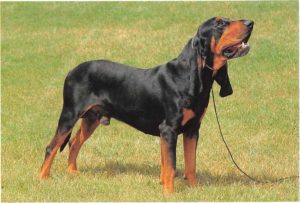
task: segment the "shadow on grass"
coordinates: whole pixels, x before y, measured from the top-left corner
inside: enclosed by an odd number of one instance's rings
[[[228,185],[237,184],[248,185],[256,183],[244,176],[240,176],[236,174],[230,173],[232,174],[220,175],[215,175],[208,171],[203,171],[205,172],[197,173],[198,182],[202,185],[207,185],[205,186],[214,185]]]
[[[94,168],[89,168],[89,167],[81,169],[82,172],[91,174],[100,173],[104,174],[111,177],[123,174],[140,175],[151,176],[158,179],[160,174],[160,165],[154,165],[140,164],[124,163],[113,161],[107,161],[104,166],[98,166]],[[203,185],[209,186],[210,185],[228,185],[237,184],[248,185],[256,183],[246,177],[235,175],[237,174],[217,175],[213,174],[208,171],[204,171],[197,174],[198,186]],[[176,179],[180,179],[184,180],[183,177],[183,170],[177,170]],[[270,178],[265,177],[269,180]]]
[[[101,173],[105,174],[109,176],[114,176],[122,174],[139,174],[156,177],[159,177],[159,172],[160,168],[158,165],[154,165],[150,166],[146,164],[140,164],[122,163],[114,161],[107,161],[104,166],[98,166],[94,168],[85,168],[81,169],[82,172],[87,173]]]
[[[209,171],[205,171],[197,174],[198,180],[202,185],[230,185],[234,184],[251,185],[255,184],[257,185],[276,184],[280,184],[285,182],[286,181],[298,181],[298,177],[296,176],[292,176],[285,178],[279,178],[268,176],[265,175],[261,177],[261,176],[257,177],[255,175],[251,177],[261,182],[257,182],[253,180],[252,180],[244,175],[238,175],[234,173],[232,173],[224,175],[212,175]]]

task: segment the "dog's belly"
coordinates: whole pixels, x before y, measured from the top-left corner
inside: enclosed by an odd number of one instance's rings
[[[164,111],[158,107],[156,108],[152,108],[152,111],[139,111],[135,109],[125,108],[127,109],[118,107],[118,109],[115,109],[111,116],[112,117],[129,125],[135,128],[140,131],[145,132],[143,133],[157,136],[161,135],[158,127],[162,122],[164,118]]]
[[[134,119],[129,119],[131,120],[120,118],[119,119],[116,115],[115,117],[116,119],[124,122],[138,130],[146,134],[154,135],[155,136],[159,136],[160,134],[159,127],[158,129],[159,124],[163,121],[153,120],[148,118],[142,117],[137,117]]]

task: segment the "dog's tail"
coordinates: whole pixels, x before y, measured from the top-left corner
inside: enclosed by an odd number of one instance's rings
[[[69,141],[71,136],[71,132],[70,132],[64,141],[65,142],[61,145],[60,150],[60,152],[62,152]]]

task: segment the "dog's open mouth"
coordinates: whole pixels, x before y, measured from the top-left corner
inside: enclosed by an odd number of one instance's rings
[[[222,55],[227,58],[230,59],[244,56],[249,53],[250,47],[248,43],[247,43],[250,36],[247,36],[247,37],[238,43],[230,46],[225,47],[222,51]]]

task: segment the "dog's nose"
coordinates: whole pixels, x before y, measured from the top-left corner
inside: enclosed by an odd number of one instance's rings
[[[253,28],[254,22],[250,20],[244,20],[244,25],[248,27],[246,28],[252,29]]]

